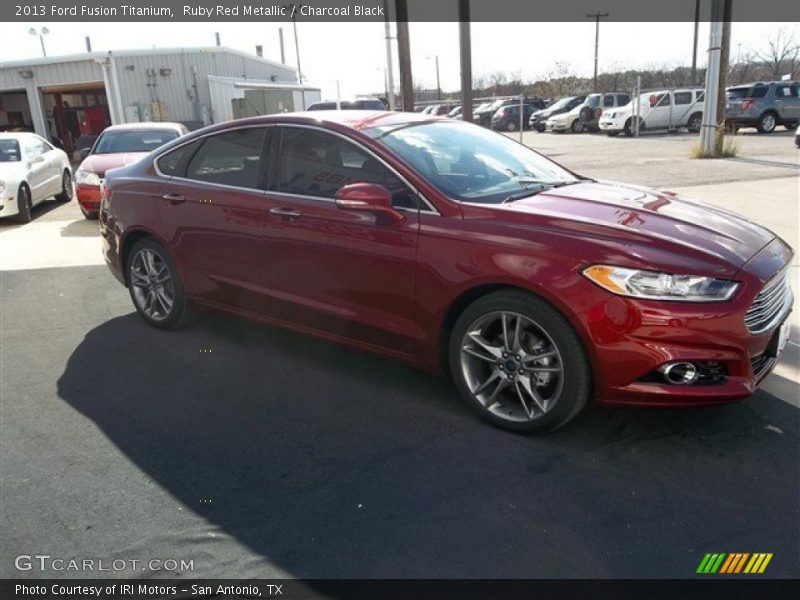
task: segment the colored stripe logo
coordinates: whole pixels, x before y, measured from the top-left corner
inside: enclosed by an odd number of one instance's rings
[[[701,574],[763,574],[767,566],[773,557],[773,553],[707,553],[704,557],[697,569],[696,573]]]

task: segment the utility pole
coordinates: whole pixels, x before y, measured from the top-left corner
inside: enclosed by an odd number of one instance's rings
[[[462,115],[462,119],[466,122],[471,123],[473,114],[472,109],[472,100],[473,96],[472,81],[471,46],[470,11],[469,0],[459,0],[458,8],[459,16],[459,28],[461,79]]]
[[[387,100],[391,111],[395,111],[394,77],[393,66],[390,19],[390,4],[389,0],[384,0],[385,26],[386,62],[387,60],[386,74]]]
[[[437,90],[437,99],[440,100],[442,99],[442,91],[440,82],[439,59],[438,55],[432,57],[430,56],[425,58],[429,59],[433,58],[435,61],[436,82]]]
[[[719,81],[716,101],[717,105],[716,124],[716,154],[720,154],[724,145],[725,122],[726,90],[730,59],[730,45],[731,29],[732,7],[732,0],[724,0],[722,20],[722,30],[719,75]]]
[[[594,18],[596,23],[596,37],[595,42],[594,65],[593,91],[598,92],[597,80],[598,76],[598,60],[599,38],[599,26],[600,18],[604,18],[609,16],[608,12],[604,13],[599,13],[587,14],[587,18]]]
[[[701,132],[701,144],[703,152],[706,156],[713,156],[715,152],[715,143],[716,133],[720,63],[723,29],[722,23],[724,8],[724,0],[711,0],[711,16],[707,65],[706,71],[703,116]]]
[[[697,83],[696,71],[697,63],[698,39],[699,31],[700,7],[700,0],[695,0],[695,8],[694,31],[694,39],[692,60],[691,81],[692,85],[696,85]]]
[[[410,45],[408,23],[408,13],[406,0],[395,0],[397,31],[398,52],[400,72],[402,105],[402,111],[413,112],[414,108],[414,99],[413,84],[410,53]]]

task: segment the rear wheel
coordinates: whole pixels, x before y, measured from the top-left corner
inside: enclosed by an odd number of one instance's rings
[[[798,121],[790,121],[792,122],[787,122],[783,124],[786,129],[791,131],[797,129],[798,125]]]
[[[690,118],[687,124],[687,128],[689,132],[695,133],[700,131],[702,122],[702,113],[694,113]]]
[[[507,123],[506,127],[507,131],[512,132],[516,130],[517,128],[516,122],[513,120],[509,120]]]
[[[182,282],[175,266],[165,249],[153,239],[145,238],[136,243],[129,253],[126,269],[126,274],[129,291],[135,307],[141,318],[149,324],[159,329],[173,329],[184,325],[193,320],[194,313],[189,305]]]
[[[32,219],[32,203],[30,190],[24,183],[19,188],[17,195],[17,199],[18,213],[15,220],[20,223],[29,223]]]
[[[56,200],[60,202],[68,202],[72,199],[73,195],[73,190],[72,177],[70,171],[67,169],[65,169],[62,175],[62,188],[60,193],[55,196]]]
[[[527,432],[546,432],[562,426],[577,414],[586,404],[591,390],[589,366],[581,343],[568,321],[552,306],[533,295],[517,290],[505,290],[485,296],[468,307],[456,322],[449,343],[449,365],[453,380],[464,401],[486,420],[494,424],[511,430]]]
[[[534,125],[534,127],[533,127],[537,132],[541,133],[545,132],[545,128],[546,129],[544,125]]]
[[[771,112],[765,112],[759,119],[756,125],[756,127],[759,133],[772,133],[775,129],[777,125],[777,120],[775,114]]]

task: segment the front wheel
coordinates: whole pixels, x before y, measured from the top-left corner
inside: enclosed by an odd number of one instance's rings
[[[792,122],[788,122],[784,123],[785,130],[786,129],[792,131],[798,128],[798,121],[790,121]]]
[[[694,113],[690,118],[687,124],[687,128],[689,132],[693,133],[697,133],[701,130],[702,120],[702,113]]]
[[[516,122],[512,120],[509,120],[506,126],[507,131],[512,132],[516,130],[517,128]]]
[[[618,131],[608,131],[606,132],[609,137],[614,137],[618,136],[620,132]]]
[[[150,325],[162,329],[170,329],[182,326],[192,320],[194,314],[188,303],[184,289],[176,268],[165,249],[158,243],[148,237],[136,243],[130,252],[126,269],[128,288],[135,307],[141,318]]]
[[[544,125],[534,125],[533,128],[534,128],[536,132],[541,133],[545,132],[546,128]]]
[[[576,119],[571,123],[570,130],[574,133],[580,133],[585,130],[584,129],[584,124],[580,119]]]
[[[29,223],[32,219],[32,202],[30,190],[28,189],[27,185],[23,184],[18,188],[17,201],[18,213],[15,220],[20,223]]]
[[[487,295],[469,306],[456,322],[449,343],[449,364],[454,383],[464,401],[486,420],[503,428],[524,432],[547,432],[563,426],[587,404],[591,388],[589,367],[581,342],[569,323],[555,308],[535,296],[521,291],[507,290]]]

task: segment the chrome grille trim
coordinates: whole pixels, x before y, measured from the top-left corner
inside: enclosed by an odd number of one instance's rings
[[[793,302],[793,297],[790,285],[791,268],[787,268],[765,285],[746,312],[744,320],[747,327],[751,334],[756,335],[766,332],[781,322],[791,310]]]

